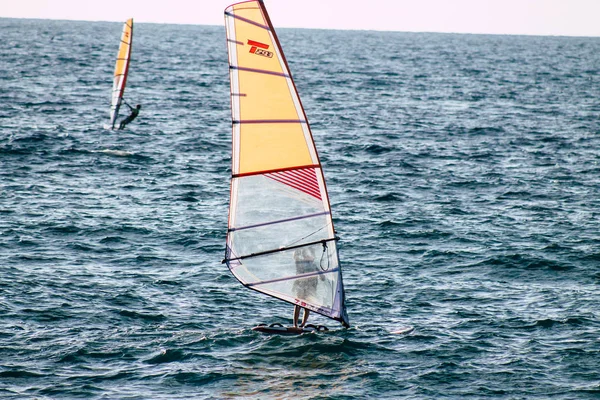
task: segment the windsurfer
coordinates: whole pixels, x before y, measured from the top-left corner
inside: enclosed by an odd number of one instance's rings
[[[294,253],[294,258],[296,266],[296,274],[303,274],[318,271],[318,267],[315,263],[315,256],[313,248],[309,247],[297,249]],[[314,275],[308,277],[296,279],[293,285],[293,290],[297,297],[301,299],[307,299],[310,295],[315,297],[319,278],[323,279],[323,277]],[[294,327],[298,327],[298,320],[301,308],[304,310],[302,320],[300,327],[304,327],[306,324],[310,313],[309,310],[296,304],[294,307],[294,315],[293,319],[294,323]]]
[[[128,124],[134,120],[138,115],[141,108],[141,105],[139,104],[134,108],[130,106],[127,102],[123,101],[129,108],[131,112],[131,114],[126,118],[121,121],[119,126],[119,130],[121,130]]]

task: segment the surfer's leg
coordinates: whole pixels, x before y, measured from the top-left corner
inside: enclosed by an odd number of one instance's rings
[[[302,322],[300,326],[300,327],[304,327],[306,325],[310,312],[308,309],[304,308],[303,311],[304,309],[303,315]]]
[[[133,120],[129,117],[128,117],[124,119],[123,119],[120,124],[119,129],[123,129],[126,125],[132,121]]]
[[[293,323],[294,327],[297,327],[298,325],[298,320],[300,311],[300,307],[297,305],[295,305],[294,308],[293,319]]]

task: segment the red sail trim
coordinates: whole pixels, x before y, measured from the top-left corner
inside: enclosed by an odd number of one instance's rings
[[[248,45],[253,46],[259,47],[264,49],[268,49],[269,47],[269,45],[259,42],[248,39]]]
[[[308,187],[312,188],[314,190],[316,187],[316,191],[318,195],[319,200],[320,198],[320,190],[318,182],[315,171],[311,171],[314,173],[312,175],[308,175],[303,171],[299,171],[296,173],[298,181]]]
[[[292,174],[297,181],[309,187],[313,187],[316,185],[317,189],[318,187],[318,182],[315,174],[311,174],[310,172],[315,172],[313,171],[306,170],[302,171],[291,171],[288,173]],[[283,176],[282,179],[284,179]]]
[[[306,121],[297,119],[287,119],[289,120],[283,119],[277,120],[275,119],[271,120],[265,119],[261,119],[263,120],[233,120],[232,123],[235,124],[268,124],[289,123],[306,123]]]
[[[298,171],[292,170],[266,174],[265,176],[278,182],[286,185],[303,192],[320,200],[322,200],[316,172],[314,169],[304,169],[306,170]]]
[[[262,175],[264,174],[280,172],[292,170],[296,170],[316,168],[321,168],[321,165],[312,164],[314,165],[296,166],[290,167],[277,169],[257,171],[250,172],[237,174],[233,174],[231,178],[238,178],[257,175]]]

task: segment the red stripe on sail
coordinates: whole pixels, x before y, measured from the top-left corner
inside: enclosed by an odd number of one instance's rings
[[[269,178],[303,192],[320,200],[322,200],[318,181],[315,169],[303,169],[299,170],[290,170],[265,174],[265,176]]]
[[[315,197],[320,199],[320,194],[317,188],[300,180],[294,180],[294,178],[290,176],[282,177],[283,176],[270,177],[279,182],[287,185],[302,191]]]
[[[248,39],[248,45],[253,46],[259,47],[264,49],[268,49],[269,47],[269,45],[259,42]]]

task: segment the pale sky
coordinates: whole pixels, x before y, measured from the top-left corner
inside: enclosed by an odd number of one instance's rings
[[[264,0],[275,27],[289,27],[339,29],[359,29],[422,32],[440,32],[590,36],[600,36],[600,0],[361,0]],[[101,21],[123,21],[133,16],[135,22],[176,23],[210,25],[222,25],[224,7],[236,2],[229,0],[5,0],[0,0],[0,17],[59,19]]]

